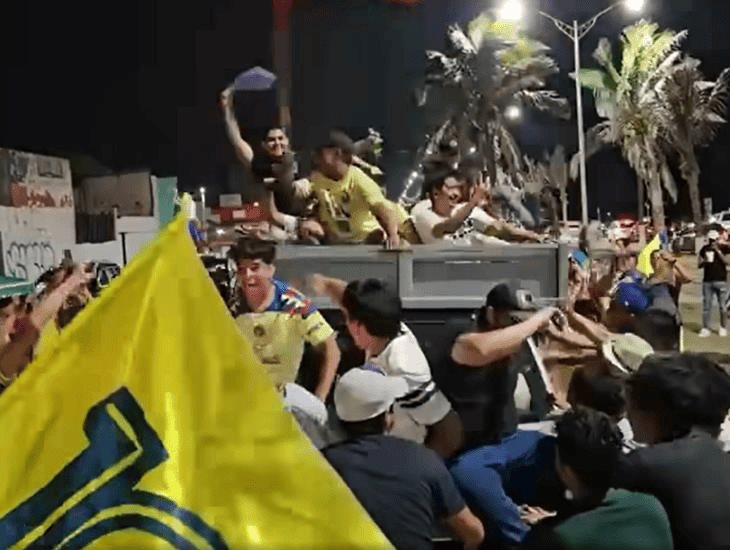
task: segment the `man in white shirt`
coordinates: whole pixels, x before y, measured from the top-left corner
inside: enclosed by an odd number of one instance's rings
[[[495,235],[514,241],[540,242],[541,238],[534,232],[522,229],[500,221],[490,215],[479,206],[487,200],[487,190],[482,186],[473,187],[468,203],[461,203],[462,182],[458,179],[455,172],[442,170],[435,173],[430,177],[427,186],[427,199],[414,206],[411,215],[418,234],[424,244],[429,244],[444,240],[469,243],[476,241],[498,244],[506,244],[506,241],[495,238]]]
[[[341,307],[350,333],[356,346],[366,353],[366,369],[378,371],[388,376],[403,378],[407,384],[407,393],[397,401],[394,413],[394,424],[391,434],[405,439],[425,444],[445,458],[450,457],[461,448],[463,436],[461,422],[448,400],[433,381],[429,364],[415,336],[403,322],[400,297],[379,280],[371,279],[349,283],[315,274],[309,281],[314,293],[329,295],[331,299]]]

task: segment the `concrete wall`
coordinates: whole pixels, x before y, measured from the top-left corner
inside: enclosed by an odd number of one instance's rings
[[[116,240],[104,243],[91,243],[75,244],[72,249],[74,260],[83,262],[94,261],[110,261],[124,266],[124,249],[126,248],[127,263],[155,237],[159,230],[159,222],[156,217],[124,216],[117,219],[117,235]]]
[[[121,216],[132,216],[137,215],[150,216],[154,215],[153,178],[148,171],[109,176],[83,179],[82,186],[86,212],[97,213],[111,210],[116,206]]]
[[[70,165],[66,159],[57,158],[5,149],[0,149],[0,206],[23,208],[74,208]]]
[[[127,256],[128,261],[157,235],[159,223],[155,217],[122,217],[117,220],[117,237],[115,241],[93,244],[89,243],[77,244],[75,240],[74,211],[67,209],[45,208],[41,209],[0,207],[0,274],[34,280],[47,269],[56,265],[62,260],[64,250],[70,250],[75,261],[94,261],[107,260],[123,265],[123,250],[121,233],[125,233]]]
[[[93,178],[102,181],[91,196],[95,198],[97,207],[106,201],[118,199],[105,197],[101,191],[105,185],[112,185],[113,193],[121,192],[122,188],[114,185],[130,187],[126,205],[133,207],[146,192],[149,196],[146,206],[153,215],[141,216],[122,216],[116,219],[116,240],[103,243],[76,243],[75,212],[72,198],[70,171],[66,171],[67,163],[60,159],[50,168],[38,163],[37,156],[13,152],[13,157],[5,150],[0,150],[0,172],[5,174],[5,189],[10,198],[7,174],[23,172],[17,166],[25,167],[24,185],[36,191],[52,184],[57,186],[49,196],[66,199],[56,201],[63,206],[31,207],[0,206],[0,274],[34,280],[48,269],[56,265],[62,260],[65,250],[69,250],[76,261],[111,261],[123,266],[125,255],[128,262],[157,235],[160,225],[157,201],[152,201],[158,180],[147,173],[127,174],[117,178]],[[38,179],[37,174],[49,173],[53,167],[63,172],[64,179],[49,183],[48,179]],[[18,165],[10,170],[11,161]],[[174,192],[168,199],[174,198]]]
[[[0,207],[0,273],[33,280],[46,270],[61,261],[64,249],[72,249],[75,244],[75,214],[73,208],[22,208]]]

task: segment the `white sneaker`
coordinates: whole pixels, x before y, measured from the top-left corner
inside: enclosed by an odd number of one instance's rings
[[[701,338],[707,338],[711,336],[711,332],[709,329],[705,328],[702,328],[698,335]]]
[[[724,328],[720,328],[718,333],[720,337],[727,337],[727,330]]]

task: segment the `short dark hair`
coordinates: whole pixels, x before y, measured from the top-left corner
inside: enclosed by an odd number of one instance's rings
[[[572,406],[583,406],[606,414],[615,419],[622,417],[625,413],[626,403],[624,387],[621,380],[613,376],[602,374],[594,374],[583,368],[577,368],[571,378],[568,390],[568,400]]]
[[[286,128],[281,125],[271,125],[265,132],[264,136],[264,140],[268,138],[269,133],[273,131],[280,131],[284,133],[286,135],[287,133]]]
[[[386,429],[386,421],[387,413],[383,413],[375,417],[364,421],[354,422],[339,421],[348,438],[352,439],[374,435],[381,435],[385,433]]]
[[[686,436],[694,428],[700,428],[717,437],[730,409],[730,376],[718,365],[706,357],[699,354],[686,353],[652,355],[644,361],[639,369],[628,381],[629,397],[633,406],[641,410],[653,412],[659,416],[667,430],[664,440],[672,440]]]
[[[247,238],[240,238],[229,252],[229,257],[237,263],[243,260],[260,260],[268,265],[273,264],[276,257],[276,244],[271,241],[259,240]]]
[[[388,287],[386,283],[377,279],[367,279],[359,281],[355,281],[348,284],[343,295],[342,304],[350,319],[363,324],[371,336],[382,338],[394,338],[399,334],[402,317],[402,303],[400,297]]]
[[[315,152],[323,149],[334,148],[342,150],[343,153],[349,156],[354,155],[356,151],[355,144],[351,137],[346,133],[339,129],[332,129],[323,136],[318,139],[315,148]]]
[[[653,309],[650,309],[637,316],[634,321],[634,333],[639,336],[652,345],[653,349],[657,352],[679,352],[680,326],[678,319],[674,316],[665,311]]]
[[[612,419],[603,412],[582,408],[566,412],[556,423],[557,448],[560,464],[571,468],[584,486],[601,496],[609,489],[622,453],[622,434]]]

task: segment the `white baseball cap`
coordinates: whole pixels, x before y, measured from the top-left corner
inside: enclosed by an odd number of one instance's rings
[[[334,401],[337,414],[340,419],[345,422],[360,422],[374,418],[388,411],[398,398],[402,397],[408,393],[408,384],[403,378],[387,376],[378,372],[361,368],[354,368],[341,377],[334,390]]]
[[[720,236],[720,233],[716,230],[710,230],[707,235],[708,239],[711,240],[719,240]]]

